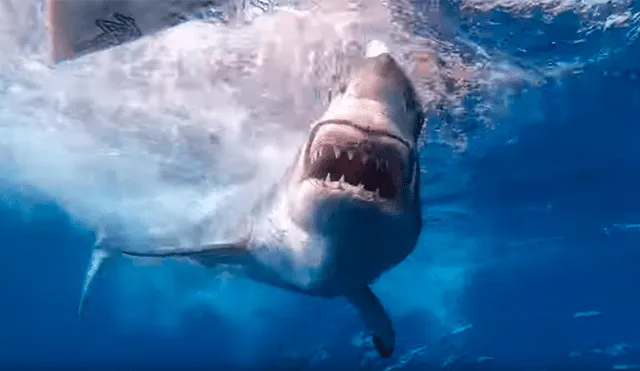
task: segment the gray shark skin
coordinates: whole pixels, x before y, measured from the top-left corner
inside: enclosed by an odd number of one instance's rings
[[[424,123],[423,112],[412,83],[393,57],[386,50],[366,59],[362,67],[352,75],[321,117],[312,125],[308,138],[284,176],[255,206],[243,225],[251,225],[250,230],[242,240],[191,247],[183,247],[157,244],[143,253],[101,237],[97,243],[81,302],[81,309],[90,282],[107,256],[186,258],[194,263],[210,268],[226,265],[249,279],[298,293],[327,298],[344,297],[356,308],[373,336],[374,345],[382,357],[391,357],[395,346],[395,335],[390,317],[370,287],[382,274],[402,262],[415,248],[422,227],[417,139]]]

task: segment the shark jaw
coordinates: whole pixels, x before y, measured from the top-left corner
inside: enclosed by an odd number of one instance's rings
[[[347,210],[364,212],[371,211],[389,216],[403,213],[408,200],[412,197],[410,184],[412,180],[414,163],[413,151],[409,142],[391,133],[370,131],[347,120],[330,120],[315,125],[298,166],[301,170],[290,191],[297,193],[298,202],[324,210],[331,214],[332,205],[343,211]]]

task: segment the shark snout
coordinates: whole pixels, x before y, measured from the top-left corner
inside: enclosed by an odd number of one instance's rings
[[[396,76],[404,78],[404,72],[395,60],[390,54],[385,52],[374,57],[370,57],[364,70],[367,73],[378,76],[383,78]]]
[[[397,135],[408,141],[415,141],[423,124],[422,106],[412,83],[398,62],[387,52],[367,58],[363,66],[351,78],[342,98],[334,100],[322,119],[340,118],[350,120],[362,128]]]
[[[353,98],[367,99],[387,104],[407,106],[406,99],[410,97],[412,93],[412,85],[402,69],[391,55],[386,52],[375,57],[369,58],[350,87],[348,92]]]

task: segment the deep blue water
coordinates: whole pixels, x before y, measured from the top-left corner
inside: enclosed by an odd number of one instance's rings
[[[580,74],[570,75],[519,95],[504,121],[526,123],[500,126],[499,135],[480,131],[472,135],[467,153],[457,155],[461,170],[469,174],[462,194],[458,194],[455,203],[466,210],[464,227],[478,239],[482,258],[492,263],[478,266],[457,301],[463,318],[474,326],[460,338],[435,340],[428,349],[434,354],[427,366],[418,359],[407,363],[403,369],[440,369],[445,357],[459,358],[451,367],[478,367],[477,357],[488,356],[495,358],[480,365],[486,369],[563,366],[590,366],[608,369],[617,364],[640,364],[640,301],[637,288],[640,284],[640,225],[640,182],[640,156],[637,151],[640,134],[640,78],[632,77],[640,71],[640,45],[635,41],[604,63],[594,64]],[[199,307],[185,312],[181,325],[170,331],[152,323],[129,327],[119,325],[111,306],[113,298],[108,278],[96,281],[89,309],[82,318],[77,315],[77,303],[93,237],[92,232],[72,223],[63,210],[32,193],[7,186],[2,190],[5,201],[0,212],[0,240],[3,248],[0,263],[0,365],[92,365],[189,366],[236,364],[239,358],[249,362],[255,353],[237,354],[238,323],[230,323],[211,310]],[[436,320],[418,312],[394,319],[397,332],[403,334],[400,349],[415,348],[422,337],[410,334],[418,328],[437,327]],[[536,57],[562,58],[562,52],[581,56],[610,42],[624,43],[621,38],[612,36],[574,47],[541,45]],[[307,318],[312,324],[300,328],[303,336],[314,336],[324,330],[304,305],[289,308],[299,320]],[[352,354],[334,348],[321,368],[344,363],[359,364]],[[562,18],[557,19],[549,39],[562,39]],[[440,156],[432,158],[426,146],[427,167],[442,167]],[[600,316],[574,318],[575,312],[598,311]],[[345,333],[358,328],[359,323],[344,322]],[[274,348],[267,337],[260,335],[267,353]],[[333,309],[324,315],[339,317],[342,311]],[[278,333],[278,321],[274,319],[272,333]],[[427,215],[431,200],[426,196]],[[160,298],[155,305],[167,305]]]

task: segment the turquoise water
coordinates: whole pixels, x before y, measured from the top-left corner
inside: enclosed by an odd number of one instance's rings
[[[384,277],[377,286],[392,315],[398,336],[398,349],[391,361],[376,358],[357,316],[345,303],[301,297],[240,280],[218,281],[211,290],[202,290],[203,273],[180,264],[143,264],[124,260],[96,281],[84,316],[77,316],[77,304],[94,232],[37,184],[31,186],[5,175],[2,189],[0,283],[0,365],[180,367],[213,366],[324,369],[346,365],[353,369],[560,369],[628,369],[640,364],[640,301],[637,297],[640,256],[640,156],[636,145],[640,134],[640,46],[637,40],[638,4],[609,3],[582,13],[575,7],[554,13],[536,5],[524,10],[460,10],[451,2],[442,18],[450,23],[415,30],[426,35],[440,32],[456,49],[470,48],[470,58],[493,60],[482,55],[497,56],[511,67],[503,73],[534,77],[509,86],[510,94],[481,93],[465,102],[477,115],[451,117],[446,107],[430,118],[427,143],[422,150],[428,175],[424,178],[425,227],[422,244],[411,259]],[[442,140],[453,119],[457,135],[465,139],[465,151],[456,150]],[[628,17],[617,27],[611,26],[613,13]],[[482,105],[500,105],[503,109],[482,113]],[[500,65],[490,71],[498,75]],[[497,102],[497,95],[509,102]]]

